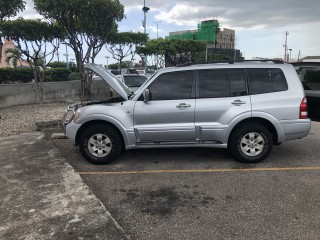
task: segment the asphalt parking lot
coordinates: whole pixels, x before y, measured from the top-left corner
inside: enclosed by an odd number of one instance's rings
[[[57,139],[53,140],[54,145],[59,149],[62,155],[75,169],[127,234],[133,239],[316,239],[320,239],[320,187],[320,164],[319,149],[320,135],[320,122],[313,122],[311,132],[308,137],[301,140],[288,141],[279,146],[275,146],[269,158],[258,164],[240,164],[230,157],[226,150],[218,149],[161,149],[133,150],[125,152],[115,162],[108,165],[96,166],[85,161],[76,147],[71,146],[68,139]]]

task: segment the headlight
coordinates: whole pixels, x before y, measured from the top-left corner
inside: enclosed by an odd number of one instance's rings
[[[71,122],[75,115],[75,111],[73,110],[67,110],[66,112],[65,110],[64,122],[67,123]]]
[[[75,111],[74,114],[73,118],[70,120],[73,120],[75,122],[79,119],[80,115],[78,111]]]
[[[76,114],[77,109],[77,105],[71,105],[67,107],[64,112],[63,120],[64,124],[67,124],[71,122],[75,116]]]

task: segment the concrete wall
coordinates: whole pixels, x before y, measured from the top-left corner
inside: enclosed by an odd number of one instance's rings
[[[8,107],[16,105],[30,104],[39,103],[39,98],[37,94],[36,85],[33,83],[22,83],[20,84],[0,84],[0,108]],[[44,102],[79,101],[81,93],[81,82],[79,79],[74,81],[52,82],[47,82],[43,83],[44,95]],[[110,87],[102,80],[94,80],[91,85],[92,95],[92,99],[99,99],[106,98],[110,96]]]

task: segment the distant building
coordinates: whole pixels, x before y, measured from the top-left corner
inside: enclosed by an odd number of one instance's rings
[[[16,48],[13,42],[13,41],[5,39],[4,43],[0,45],[2,45],[1,53],[0,62],[0,68],[10,67],[6,60],[7,58],[6,50],[9,49]],[[19,60],[18,59],[17,67],[29,67],[29,64],[26,62]]]
[[[206,41],[207,45],[208,53],[217,54],[223,54],[233,60],[238,60],[243,59],[240,50],[235,49],[235,30],[223,28],[225,29],[220,29],[218,20],[206,20],[201,22],[198,26],[198,30],[188,30],[184,31],[170,32],[168,37],[165,38],[168,39],[194,40]]]
[[[320,62],[320,56],[307,56],[303,58],[302,57],[301,61],[306,62]]]

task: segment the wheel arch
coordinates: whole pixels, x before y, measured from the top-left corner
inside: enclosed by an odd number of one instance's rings
[[[278,144],[279,142],[279,135],[277,130],[273,123],[268,120],[264,118],[256,117],[251,117],[253,118],[248,118],[241,121],[234,126],[229,135],[228,140],[228,144],[229,146],[230,139],[233,133],[240,127],[244,125],[255,123],[258,123],[266,127],[270,132],[272,136],[273,142],[273,144]]]
[[[76,134],[75,142],[77,146],[79,142],[79,138],[84,129],[85,129],[90,126],[97,124],[102,124],[111,127],[116,130],[121,138],[122,144],[122,149],[125,145],[125,143],[124,138],[122,133],[117,126],[110,122],[103,120],[91,120],[93,121],[89,121],[81,125],[81,126],[78,130]]]

